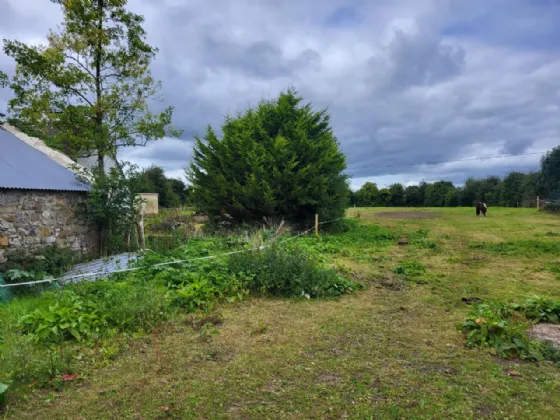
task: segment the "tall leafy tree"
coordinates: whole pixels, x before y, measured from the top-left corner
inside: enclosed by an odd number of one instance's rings
[[[501,205],[509,207],[515,207],[523,201],[524,194],[525,180],[526,175],[522,173],[518,172],[510,172],[504,179],[501,184]]]
[[[39,132],[48,143],[73,157],[98,155],[98,167],[104,168],[104,156],[116,157],[117,147],[144,145],[149,141],[180,134],[171,127],[172,107],[154,113],[149,110],[148,103],[151,99],[156,99],[160,84],[152,78],[149,67],[158,50],[146,43],[146,33],[142,26],[144,17],[126,10],[127,0],[50,0],[61,7],[65,19],[56,31],[49,31],[47,45],[28,45],[16,40],[4,40],[4,52],[16,61],[16,73],[10,83],[15,96],[9,103],[11,114],[17,120]]]
[[[426,192],[428,185],[423,179],[419,184],[419,190],[421,199],[421,203],[424,203],[426,195]]]
[[[382,206],[390,206],[392,201],[391,191],[387,188],[382,188],[384,189],[379,190],[378,197],[378,204]]]
[[[525,175],[523,183],[523,201],[532,201],[536,199],[536,196],[542,196],[546,195],[543,188],[542,177],[540,172],[532,172]]]
[[[9,84],[9,80],[7,75],[1,71],[0,72],[0,88],[4,88],[5,87]],[[5,122],[4,117],[5,119],[6,115],[0,111],[0,126]]]
[[[198,208],[211,216],[227,213],[236,221],[261,221],[263,216],[280,217],[295,223],[309,223],[318,212],[323,220],[343,217],[346,208],[349,192],[347,176],[343,172],[346,167],[346,160],[332,131],[327,110],[313,111],[311,104],[301,105],[302,99],[292,90],[287,90],[275,100],[261,102],[256,109],[251,109],[235,117],[227,117],[222,129],[223,136],[219,137],[209,126],[204,139],[197,138],[192,163],[187,171],[187,176],[193,187],[192,199]]]
[[[183,205],[187,203],[190,192],[189,188],[183,181],[179,179],[171,178],[169,180],[173,193],[176,194],[179,199],[180,204]]]
[[[158,205],[165,208],[171,208],[178,207],[181,203],[179,195],[175,193],[171,180],[166,177],[163,168],[156,166],[152,166],[141,173],[143,189],[142,192],[158,193]]]
[[[426,189],[426,193],[424,205],[428,207],[444,207],[446,203],[446,198],[449,191],[453,191],[456,189],[451,182],[447,181],[439,181],[432,184],[429,184]]]
[[[543,191],[547,196],[560,191],[560,146],[555,148],[542,157],[541,162],[541,180]]]
[[[370,207],[375,205],[377,201],[378,195],[378,188],[376,184],[372,182],[365,182],[362,186],[356,193],[356,199],[357,205],[366,207]]]
[[[389,186],[389,189],[391,193],[391,204],[398,207],[404,205],[404,188],[401,183],[396,183]]]
[[[481,199],[489,205],[499,205],[500,201],[501,185],[501,179],[496,176],[488,176],[482,183],[482,195]]]
[[[479,201],[483,201],[490,205],[497,205],[500,203],[501,193],[501,181],[499,177],[494,176],[490,176],[484,179],[476,179],[471,177],[467,179],[460,195],[461,200],[459,204],[465,206],[473,206]]]
[[[415,207],[422,206],[424,200],[419,186],[408,186],[404,192],[404,197],[405,205],[411,207]]]
[[[460,205],[465,206],[473,206],[478,201],[482,199],[481,195],[482,191],[481,181],[473,178],[474,177],[469,177],[465,182],[464,186],[462,190],[461,199]]]
[[[451,189],[448,189],[445,196],[445,200],[444,203],[446,207],[454,207],[458,206],[459,201],[459,197],[461,190],[460,188],[455,188]]]

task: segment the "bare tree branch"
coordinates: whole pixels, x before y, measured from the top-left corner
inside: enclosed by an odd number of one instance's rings
[[[76,63],[93,78],[95,78],[95,76],[79,59],[68,54],[64,54],[65,58],[69,59],[75,62]]]

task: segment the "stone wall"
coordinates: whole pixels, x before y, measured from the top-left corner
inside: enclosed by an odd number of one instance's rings
[[[96,232],[86,222],[84,218],[86,206],[86,194],[82,192],[70,192],[0,189],[0,264],[4,264],[12,252],[22,251],[31,254],[45,247],[55,245],[68,248],[79,253],[90,253],[96,251]]]

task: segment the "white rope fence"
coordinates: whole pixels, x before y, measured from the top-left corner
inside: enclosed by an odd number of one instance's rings
[[[53,279],[51,278],[47,279],[16,283],[4,284],[0,284],[0,289],[21,286],[28,286],[47,283],[62,282],[67,283],[71,280],[97,276],[105,274],[108,276],[115,274],[159,267],[189,262],[214,259],[240,253],[256,251],[265,249],[271,247],[271,244],[229,252],[215,255],[179,260],[170,261],[146,266],[142,266],[123,269],[112,271],[109,273],[104,273],[99,271],[80,274],[72,276],[64,277]],[[314,225],[313,227],[282,241],[277,243],[280,244],[296,239],[317,228]],[[344,218],[340,218],[318,223],[318,226],[342,220]]]

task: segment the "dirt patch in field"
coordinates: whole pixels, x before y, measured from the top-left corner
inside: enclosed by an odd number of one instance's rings
[[[375,214],[376,217],[396,219],[428,219],[435,218],[438,214],[434,212],[381,212]]]
[[[544,323],[543,324],[535,324],[529,332],[529,337],[535,340],[542,341],[550,341],[554,347],[560,350],[560,325],[556,325]]]

